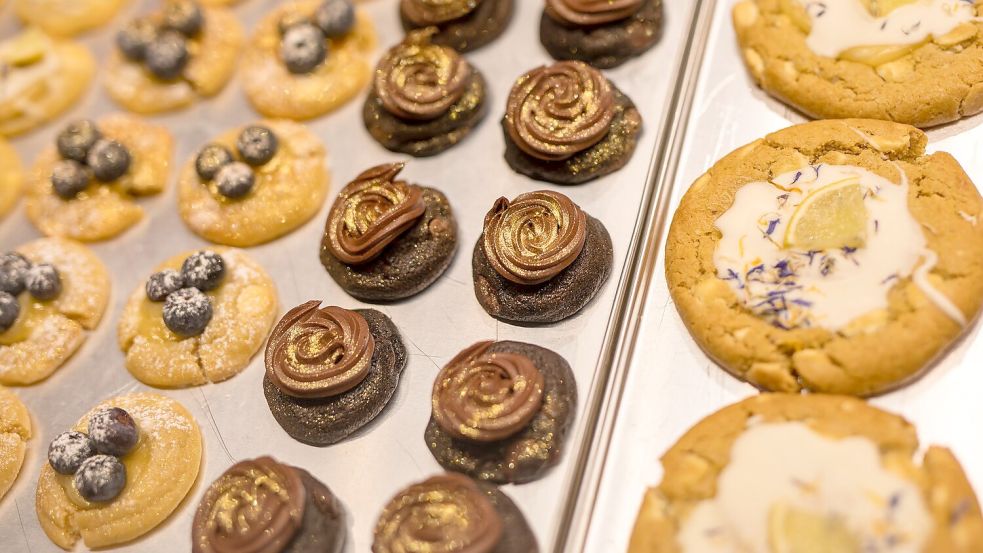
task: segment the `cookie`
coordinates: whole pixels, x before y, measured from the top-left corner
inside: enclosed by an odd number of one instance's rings
[[[217,161],[209,159],[216,153],[200,151],[182,170],[179,182],[179,210],[186,225],[195,233],[212,242],[239,247],[252,246],[268,242],[295,230],[309,220],[320,210],[328,191],[330,179],[325,160],[326,150],[320,140],[303,125],[285,120],[263,120],[253,125],[228,131],[218,137],[206,147],[219,146],[226,151]],[[254,141],[254,147],[265,150],[259,154],[270,159],[254,159],[251,164],[239,147],[244,141]],[[236,182],[240,178],[253,181],[244,192]],[[224,164],[231,164],[227,175],[220,174]]]
[[[564,185],[580,184],[617,171],[629,161],[635,149],[642,125],[642,118],[632,101],[597,70],[580,61],[564,61],[531,70],[518,79],[511,90],[502,124],[505,135],[505,159],[512,169],[533,179]]]
[[[0,136],[12,136],[24,133],[59,116],[77,102],[87,90],[95,72],[95,62],[87,48],[72,41],[51,37],[35,28],[28,28],[0,42],[0,66],[4,71],[4,86],[0,93]]]
[[[503,33],[511,20],[514,8],[514,0],[400,0],[400,16],[404,29],[408,32],[414,29],[435,26],[439,30],[433,37],[433,43],[450,47],[462,53],[472,51],[490,43]]]
[[[540,22],[540,40],[551,56],[558,60],[580,60],[598,68],[613,68],[636,56],[643,54],[657,43],[662,34],[663,18],[662,0],[620,0],[615,2],[590,0],[547,0]]]
[[[201,6],[192,0],[168,0],[162,9],[129,22],[117,35],[116,46],[107,60],[105,83],[108,94],[116,103],[130,111],[147,114],[152,114],[176,110],[218,94],[232,77],[243,40],[243,31],[235,15],[225,8]],[[168,18],[173,11],[177,21]]]
[[[19,247],[15,253],[26,259],[25,266],[54,268],[58,284],[46,294],[41,293],[43,286],[29,289],[25,280],[32,272],[14,278],[20,284],[11,289],[8,278],[12,266],[5,261],[0,267],[0,287],[14,298],[17,314],[11,326],[1,325],[6,330],[0,332],[0,385],[30,385],[45,379],[66,362],[85,341],[87,330],[95,330],[105,311],[110,293],[110,278],[107,268],[94,254],[81,244],[58,238],[42,238]],[[0,299],[0,312],[7,311],[8,303]],[[36,281],[42,284],[52,280],[41,278]],[[2,256],[6,261],[10,254]]]
[[[172,257],[158,267],[157,272],[172,271],[178,273],[178,288],[165,295],[164,301],[150,299],[149,294],[157,291],[155,286],[139,286],[131,295],[123,311],[117,331],[120,346],[126,355],[126,368],[140,381],[151,386],[170,388],[193,386],[225,380],[242,371],[262,346],[273,324],[277,310],[276,286],[264,269],[240,250],[220,248],[199,252],[188,252]],[[212,271],[215,256],[221,259],[221,269]]]
[[[316,446],[330,445],[343,440],[369,423],[381,413],[395,392],[401,374],[407,363],[407,354],[398,330],[390,319],[379,311],[368,309],[351,311],[334,306],[319,308],[320,301],[310,301],[293,309],[284,316],[274,329],[266,350],[266,375],[263,383],[264,393],[274,418],[288,434],[299,441]]]
[[[303,469],[280,463],[271,457],[261,457],[256,459],[240,461],[224,472],[206,491],[198,507],[192,526],[192,553],[205,553],[245,550],[272,551],[287,553],[340,553],[345,545],[346,532],[344,508],[329,488]]]
[[[511,201],[505,198],[497,200],[485,218],[484,229],[473,250],[472,271],[475,294],[479,303],[492,316],[503,321],[522,324],[554,323],[574,315],[588,304],[600,290],[610,274],[613,261],[613,247],[610,236],[602,223],[584,212],[565,195],[550,191],[538,191],[520,195]]]
[[[433,456],[446,470],[460,472],[480,480],[498,484],[530,482],[542,478],[560,459],[566,434],[573,422],[577,400],[576,382],[568,363],[553,351],[527,343],[486,341],[477,343],[455,356],[436,377],[431,398],[432,412],[424,437]]]
[[[811,391],[857,395],[877,394],[898,386],[918,375],[966,330],[979,311],[983,294],[983,226],[979,225],[983,199],[957,162],[948,153],[925,154],[926,135],[911,126],[868,120],[830,120],[799,125],[768,135],[724,157],[695,182],[680,202],[669,231],[666,249],[666,277],[675,305],[697,343],[727,371],[761,388],[774,391]]]
[[[321,262],[331,277],[349,294],[364,301],[391,301],[409,297],[427,288],[447,269],[456,248],[457,238],[456,222],[447,198],[440,191],[394,179],[404,167],[404,163],[390,163],[367,169],[340,192],[328,216],[320,251]]]
[[[15,13],[27,25],[33,25],[53,36],[72,36],[104,25],[113,18],[124,4],[124,0],[13,0],[12,5]]]
[[[284,4],[276,8],[260,22],[243,55],[242,70],[242,83],[248,99],[255,109],[266,116],[301,120],[321,116],[340,107],[360,93],[371,76],[370,56],[376,46],[376,33],[370,17],[360,10],[355,10],[355,18],[338,32],[337,14],[330,22],[321,22],[330,33],[330,38],[316,23],[323,4],[335,4],[344,0],[302,0]],[[289,27],[299,25],[305,28],[290,31]],[[288,66],[284,53],[292,60]]]
[[[30,416],[25,406],[12,391],[0,386],[0,501],[5,496],[15,481],[23,463],[27,448],[27,441],[32,438],[32,426]]]
[[[510,498],[493,485],[472,480],[459,474],[449,473],[431,477],[399,492],[385,507],[376,524],[372,548],[372,553],[395,553],[415,550],[422,542],[435,551],[482,551],[492,553],[537,553],[539,549],[534,536],[522,513]]]
[[[976,17],[983,14],[983,7],[972,2],[952,2],[933,0],[912,5],[904,2],[879,3],[867,2],[862,8],[839,1],[825,6],[823,10],[804,2],[788,0],[743,0],[733,7],[733,21],[744,62],[755,83],[772,96],[815,118],[866,118],[890,120],[924,128],[948,122],[983,111],[983,77],[977,68],[983,59],[983,24]]]
[[[430,38],[437,28],[430,27],[423,30],[411,31],[402,43],[390,49],[376,68],[373,86],[363,107],[363,119],[367,129],[374,139],[389,150],[419,157],[432,156],[447,150],[465,138],[483,118],[487,110],[485,79],[477,69],[451,48],[432,44]]]
[[[174,146],[173,137],[166,128],[126,114],[113,114],[96,121],[82,120],[72,122],[63,129],[54,143],[40,153],[28,177],[25,195],[25,207],[28,218],[43,234],[88,242],[107,240],[124,232],[143,218],[144,210],[136,201],[141,198],[162,193],[168,183]]]
[[[202,452],[201,434],[198,425],[186,408],[174,400],[153,393],[136,393],[106,400],[80,419],[74,430],[82,433],[90,429],[89,420],[99,411],[115,407],[124,410],[132,417],[141,437],[135,448],[119,459],[125,468],[126,484],[117,497],[108,501],[88,501],[79,494],[72,475],[58,474],[48,462],[41,468],[36,495],[36,511],[41,527],[52,542],[66,550],[71,549],[81,539],[88,548],[101,548],[132,541],[149,532],[166,520],[179,506],[191,489],[198,475]]]
[[[22,186],[23,176],[22,166],[15,150],[8,142],[0,137],[0,218],[2,218],[13,209],[19,198]]]
[[[983,519],[977,499],[960,465],[948,449],[931,445],[922,457],[914,427],[905,420],[853,398],[821,395],[761,394],[726,407],[699,422],[676,442],[662,458],[664,472],[660,485],[647,491],[637,518],[628,551],[632,553],[724,552],[739,549],[751,551],[907,551],[927,553],[967,553],[983,549]]]

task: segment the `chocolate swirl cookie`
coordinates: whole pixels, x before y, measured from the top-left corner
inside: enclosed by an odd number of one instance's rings
[[[400,15],[404,29],[408,31],[420,28],[434,26],[438,29],[433,41],[441,45],[448,46],[462,53],[476,49],[494,40],[504,31],[511,19],[514,0],[400,0]]]
[[[483,76],[466,59],[449,47],[433,44],[430,39],[436,32],[435,26],[419,30],[411,31],[403,42],[390,49],[377,66],[372,89],[363,108],[363,119],[371,135],[387,149],[416,156],[434,155],[451,147],[468,135],[484,116],[486,111],[486,86]]]
[[[546,13],[558,20],[574,25],[585,26],[602,24],[627,18],[639,10],[645,0],[546,0]]]
[[[486,216],[482,235],[475,246],[472,263],[475,292],[480,304],[492,316],[505,321],[523,323],[552,323],[571,316],[582,308],[594,297],[608,277],[613,261],[613,252],[610,238],[602,223],[584,212],[565,195],[550,191],[538,191],[520,195],[511,201],[500,197]]]
[[[459,354],[442,369],[435,381],[432,394],[432,416],[425,432],[427,446],[438,462],[449,471],[461,472],[477,479],[500,483],[524,483],[540,478],[559,461],[565,435],[573,419],[577,397],[573,374],[567,362],[555,352],[527,343],[485,341],[476,343]]]
[[[381,513],[375,529],[372,549],[373,553],[398,553],[413,551],[474,553],[533,553],[538,551],[537,544],[522,514],[510,499],[492,485],[476,482],[460,474],[446,473],[412,485],[394,496]]]
[[[627,162],[634,150],[636,139],[641,127],[641,116],[630,101],[599,71],[580,61],[565,61],[531,70],[518,79],[511,90],[502,124],[506,133],[506,159],[514,170],[534,178],[560,184],[578,184],[615,171]]]
[[[329,213],[321,246],[321,260],[328,272],[345,291],[357,298],[369,301],[390,301],[407,297],[423,290],[439,277],[449,264],[456,245],[456,223],[446,198],[440,191],[395,179],[405,164],[393,163],[377,166],[364,172],[342,190]]]
[[[290,310],[275,327],[266,349],[265,363],[264,394],[274,417],[289,435],[302,442],[314,445],[328,445],[340,441],[367,424],[382,412],[395,391],[406,362],[406,352],[397,329],[385,315],[375,310],[348,310],[332,306],[320,308],[320,301],[310,301]]]
[[[195,515],[192,528],[192,553],[230,553],[248,551],[255,553],[276,553],[339,552],[345,543],[344,513],[340,504],[328,488],[304,470],[280,463],[268,456],[242,461],[232,466],[207,489]]]
[[[553,57],[560,60],[577,60],[584,61],[598,68],[610,68],[620,65],[631,58],[640,55],[655,45],[661,36],[662,26],[662,0],[547,0],[540,24],[541,42]]]

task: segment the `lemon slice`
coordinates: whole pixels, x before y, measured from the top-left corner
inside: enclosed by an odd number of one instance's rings
[[[799,509],[783,504],[775,504],[769,514],[769,541],[771,553],[861,553],[861,540],[847,526],[843,519],[833,516],[824,515]]]
[[[783,242],[784,248],[794,248],[806,251],[835,249],[847,247],[858,248],[863,246],[866,238],[867,214],[864,204],[864,189],[857,178],[850,178],[829,184],[811,192],[796,208],[786,229]]]
[[[4,44],[0,50],[0,60],[14,66],[26,66],[42,60],[48,47],[48,39],[42,32],[34,28],[28,28]]]
[[[878,18],[886,16],[896,9],[905,5],[914,3],[918,0],[861,0],[861,4],[865,6],[872,16]]]

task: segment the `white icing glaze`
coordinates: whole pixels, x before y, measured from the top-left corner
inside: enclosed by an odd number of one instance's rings
[[[855,166],[820,165],[810,166],[778,176],[772,182],[750,182],[737,191],[733,205],[714,222],[722,235],[713,256],[718,277],[727,281],[747,308],[777,326],[787,328],[818,326],[833,330],[840,329],[861,316],[888,307],[888,291],[901,279],[910,277],[934,304],[959,323],[965,325],[965,317],[951,301],[933,287],[927,277],[937,260],[936,252],[929,250],[921,226],[910,213],[907,202],[909,183],[906,175],[899,165],[900,183],[896,184],[874,173]],[[816,251],[785,249],[783,238],[796,207],[814,190],[842,181],[858,183],[864,191],[864,204],[867,214],[866,242],[863,248]]]
[[[917,485],[883,468],[876,444],[863,437],[834,439],[823,436],[800,422],[758,424],[748,428],[733,443],[729,463],[718,476],[716,497],[698,503],[683,523],[676,537],[685,553],[784,553],[783,547],[776,551],[770,544],[769,517],[776,506],[789,507],[819,516],[839,519],[859,539],[863,553],[919,553],[934,526]]]
[[[818,55],[834,58],[853,47],[866,46],[893,46],[919,44],[929,38],[945,35],[959,25],[976,19],[973,0],[919,0],[899,7],[882,17],[875,17],[857,0],[798,0],[806,10],[812,22],[812,27],[806,43]]]

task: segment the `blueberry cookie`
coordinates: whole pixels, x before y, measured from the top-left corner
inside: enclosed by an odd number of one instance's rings
[[[655,45],[662,33],[663,15],[662,0],[546,0],[545,7],[540,23],[540,40],[549,53],[557,60],[580,60],[598,68],[612,68],[642,54]]]
[[[904,419],[849,397],[821,395],[761,394],[726,407],[697,423],[661,457],[664,471],[660,485],[647,491],[636,521],[628,553],[721,553],[737,551],[772,552],[854,552],[969,553],[983,550],[983,519],[978,501],[959,463],[948,449],[934,445],[920,452],[915,428]]]
[[[244,247],[265,243],[293,231],[314,216],[322,206],[329,187],[329,176],[325,163],[326,150],[320,140],[303,125],[285,120],[268,120],[226,132],[198,151],[197,155],[183,169],[180,176],[178,204],[182,218],[190,229],[207,240],[224,245]]]
[[[72,36],[102,26],[114,18],[126,0],[13,0],[12,5],[15,13],[27,25],[34,25],[52,36]]]
[[[433,38],[433,43],[452,48],[462,53],[477,49],[493,41],[503,33],[511,20],[514,8],[514,0],[400,0],[400,16],[405,31],[428,27],[437,27],[437,32]]]
[[[107,306],[110,290],[110,276],[105,266],[96,256],[81,244],[58,238],[42,238],[26,244],[13,251],[0,255],[0,385],[29,385],[45,379],[68,360],[86,339],[86,331],[96,328]]]
[[[354,8],[350,0],[301,0],[286,3],[276,8],[260,22],[243,55],[242,82],[248,99],[257,111],[268,117],[279,117],[299,120],[318,117],[338,108],[356,96],[369,80],[371,72],[369,57],[376,46],[375,29],[368,15]]]
[[[228,379],[242,371],[262,346],[273,324],[277,309],[276,288],[270,277],[259,265],[240,250],[218,248],[177,255],[162,264],[146,282],[132,293],[124,309],[118,328],[119,345],[126,355],[126,367],[139,381],[152,386],[170,388],[193,386]]]
[[[164,192],[169,177],[174,143],[172,136],[166,128],[129,115],[117,114],[104,117],[97,122],[85,119],[71,122],[56,136],[55,143],[39,155],[29,175],[25,196],[26,213],[29,219],[42,233],[86,242],[105,240],[117,236],[141,220],[145,212],[136,199]]]
[[[23,169],[16,151],[6,140],[0,137],[0,219],[10,212],[16,204],[21,192],[23,177]]]
[[[27,449],[27,441],[32,438],[32,426],[30,416],[25,406],[11,390],[0,386],[0,501],[13,485],[19,473],[23,463]]]

